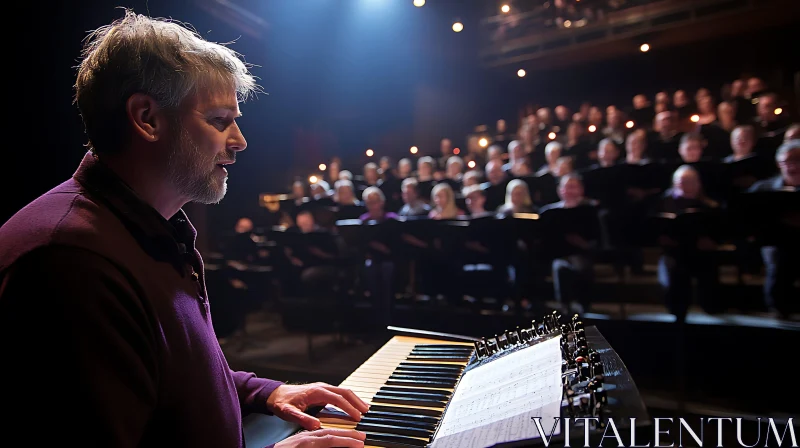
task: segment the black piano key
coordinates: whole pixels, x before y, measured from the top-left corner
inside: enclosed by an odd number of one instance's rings
[[[420,406],[444,409],[447,403],[444,401],[430,400],[411,398],[406,398],[397,396],[385,395],[375,395],[371,400],[376,403],[391,404],[414,406]]]
[[[372,404],[370,407],[369,412],[378,412],[395,413],[415,415],[426,416],[441,418],[443,414],[442,410],[434,409],[411,408],[402,406],[395,406],[379,404]]]
[[[463,371],[464,365],[449,364],[428,362],[417,362],[401,361],[398,367],[404,367],[427,368],[429,369],[434,368],[445,370]]]
[[[429,440],[432,434],[431,430],[422,429],[405,426],[399,426],[378,424],[359,422],[356,426],[356,431],[369,432],[376,432],[422,438],[426,440]]]
[[[416,347],[412,349],[412,352],[438,352],[459,353],[470,353],[475,349],[471,348],[422,348]]]
[[[422,447],[426,447],[429,441],[412,438],[405,436],[396,435],[383,433],[367,432],[366,435],[365,445],[377,446],[387,448],[399,448]]]
[[[435,344],[416,344],[413,349],[458,349],[473,350],[473,346],[459,345]]]
[[[451,356],[436,356],[414,355],[409,355],[406,359],[410,361],[441,361],[456,362],[463,361],[465,362],[469,360],[469,357]]]
[[[435,431],[437,424],[425,422],[396,419],[376,418],[363,416],[359,422],[360,423],[385,424],[385,425],[410,427],[429,430],[430,431]]]
[[[412,392],[417,393],[440,394],[450,396],[452,395],[452,392],[448,390],[436,389],[429,389],[413,387],[382,386],[378,391],[387,392]]]
[[[447,394],[427,393],[422,393],[411,390],[401,391],[387,391],[379,390],[377,394],[388,396],[393,396],[413,398],[436,400],[443,401],[447,401],[451,396]]]
[[[443,377],[423,375],[412,375],[392,374],[389,379],[392,380],[406,380],[427,381],[431,381],[445,383],[451,387],[455,385],[458,379]]]
[[[379,419],[383,418],[392,420],[396,420],[425,423],[435,425],[439,422],[439,418],[431,416],[425,415],[396,412],[390,412],[374,411],[372,406],[369,411],[361,417],[364,418],[372,418]]]
[[[452,384],[448,382],[436,381],[414,380],[398,379],[394,379],[390,378],[386,383],[388,385],[398,385],[411,386],[439,388],[443,388],[448,389],[452,388]]]
[[[414,354],[449,354],[463,356],[468,356],[472,354],[472,351],[456,350],[413,350],[409,353]]]
[[[416,376],[414,375],[433,377],[448,379],[458,379],[461,375],[456,373],[433,371],[419,371],[413,370],[397,369],[391,374],[396,375],[403,375]]]

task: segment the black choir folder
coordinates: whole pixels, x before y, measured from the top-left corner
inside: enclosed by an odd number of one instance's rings
[[[598,446],[604,434],[604,426],[594,425],[595,420],[606,423],[611,419],[622,440],[628,440],[632,431],[630,422],[635,421],[635,431],[646,438],[651,421],[634,382],[623,362],[596,328],[587,326],[581,335],[594,353],[590,356],[597,361],[591,369],[604,372],[602,387],[606,392],[606,401],[599,412],[591,406],[582,407],[582,393],[567,397],[561,386],[562,376],[561,336],[558,331],[523,343],[507,347],[487,357],[479,358],[473,355],[458,383],[430,440],[417,439],[413,445],[393,442],[373,443],[368,445],[403,448],[417,447],[440,448],[460,448],[565,446],[568,435],[570,446],[584,446],[586,431],[581,419],[577,425],[575,418],[592,418],[588,431],[590,446]],[[285,422],[274,416],[252,414],[244,418],[244,431],[246,446],[265,446],[280,441],[301,430],[297,425]],[[389,327],[403,335],[443,340],[476,341],[471,337]],[[541,417],[540,425],[545,435],[539,433],[535,418],[550,415],[549,421]],[[586,381],[573,385],[577,391]],[[579,364],[578,369],[586,368],[586,364]],[[567,374],[573,369],[567,365]]]

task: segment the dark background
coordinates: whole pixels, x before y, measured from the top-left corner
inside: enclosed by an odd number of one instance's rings
[[[137,12],[189,22],[205,37],[216,42],[236,41],[231,47],[243,54],[266,93],[243,105],[240,124],[250,145],[231,170],[228,196],[218,205],[207,207],[213,228],[231,226],[236,217],[256,210],[258,192],[285,192],[294,176],[307,176],[320,163],[337,154],[345,160],[345,167],[359,174],[366,148],[373,148],[378,156],[404,157],[412,144],[420,147],[422,153],[436,154],[438,139],[450,136],[459,147],[473,128],[505,117],[513,127],[522,104],[532,102],[553,107],[563,103],[574,109],[581,101],[628,106],[633,95],[682,88],[693,94],[698,87],[708,87],[717,95],[722,84],[742,75],[758,74],[786,96],[795,114],[797,101],[791,89],[799,61],[792,47],[796,41],[796,25],[769,28],[642,54],[633,45],[623,58],[575,65],[561,70],[536,71],[536,67],[528,67],[528,77],[516,78],[517,67],[485,69],[478,64],[478,47],[482,38],[477,29],[485,1],[429,1],[424,8],[414,8],[409,1],[345,0],[242,1],[237,3],[268,23],[256,37],[185,0],[149,1],[123,0],[116,3],[92,0],[73,3],[26,3],[6,18],[10,51],[5,60],[6,87],[13,97],[6,102],[6,188],[0,211],[1,223],[27,203],[71,175],[85,151],[81,121],[72,101],[75,70],[86,33],[123,15],[116,6],[131,7]],[[457,34],[449,29],[456,17],[465,23],[465,31]]]

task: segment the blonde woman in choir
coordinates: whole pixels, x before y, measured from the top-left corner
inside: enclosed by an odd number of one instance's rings
[[[431,193],[432,200],[436,206],[429,214],[429,218],[434,219],[455,219],[466,214],[456,206],[455,199],[455,195],[453,190],[447,183],[440,183],[435,186]]]
[[[507,184],[505,203],[497,209],[497,213],[503,215],[510,215],[516,213],[534,213],[535,209],[530,194],[528,185],[523,181],[519,179],[514,179]]]

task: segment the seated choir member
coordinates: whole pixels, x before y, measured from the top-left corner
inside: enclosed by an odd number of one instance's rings
[[[519,143],[515,144],[513,142],[509,144],[509,161],[503,166],[503,170],[511,176],[519,176],[518,171],[522,163],[526,160],[527,156],[525,152],[525,147]]]
[[[476,185],[467,186],[463,188],[462,193],[471,218],[477,218],[494,215],[493,214],[485,209],[486,197],[484,192],[479,185],[475,184]]]
[[[392,250],[382,242],[371,241],[365,265],[364,277],[368,294],[376,298],[376,304],[380,312],[379,316],[383,325],[388,325],[391,320],[390,315],[394,291],[393,286],[394,264],[391,260]],[[398,215],[392,212],[385,212],[385,196],[379,188],[373,186],[367,188],[364,192],[364,202],[368,211],[359,218],[363,221],[376,221],[381,222],[392,219],[397,219]]]
[[[661,112],[656,115],[655,129],[651,136],[648,146],[652,158],[661,161],[673,162],[680,158],[678,151],[680,144],[682,134],[678,128],[676,113],[667,110]]]
[[[576,234],[566,235],[567,242],[577,249],[575,254],[562,258],[555,259],[552,264],[552,270],[555,298],[563,306],[568,306],[571,311],[579,314],[589,309],[591,302],[593,275],[593,262],[589,251],[597,245],[597,241],[588,241],[581,236]],[[585,197],[582,179],[578,174],[570,173],[560,178],[558,192],[561,201],[542,207],[539,214],[544,214],[547,210],[559,208],[573,208],[581,206],[596,206],[595,202]]]
[[[414,216],[427,216],[431,209],[430,205],[421,199],[418,190],[418,182],[414,177],[410,177],[403,180],[401,187],[402,197],[404,204],[399,210],[398,215],[407,217]]]
[[[481,176],[482,176],[480,171],[476,169],[471,170],[466,172],[462,179],[462,186],[467,187],[481,184]]]
[[[339,179],[342,180],[348,180],[353,181],[353,175],[351,171],[347,170],[342,170],[339,174]]]
[[[444,182],[448,183],[454,190],[459,189],[460,191],[463,174],[464,166],[465,166],[462,158],[458,156],[451,156],[447,162]]]
[[[310,245],[300,248],[285,247],[284,252],[290,263],[290,271],[287,276],[289,294],[303,293],[313,297],[320,297],[330,292],[336,279],[337,271],[334,262],[337,257],[338,249],[331,238],[331,245],[326,247],[319,247]],[[322,228],[316,224],[313,212],[304,210],[297,214],[296,227],[301,233],[306,234],[313,232],[324,232]]]
[[[445,219],[454,219],[465,216],[465,212],[458,208],[455,202],[455,197],[453,189],[447,183],[440,183],[435,186],[431,193],[432,200],[435,206],[429,213],[429,218],[438,220]]]
[[[682,242],[665,235],[659,235],[659,241],[663,249],[663,253],[659,261],[658,271],[659,281],[665,293],[666,304],[670,312],[680,321],[684,320],[691,302],[692,292],[692,277],[696,277],[698,289],[697,293],[698,303],[706,312],[715,313],[719,311],[719,305],[716,299],[718,280],[717,263],[712,252],[716,247],[716,242],[708,236],[700,235],[696,241]],[[708,211],[718,208],[718,204],[705,196],[700,176],[694,168],[688,165],[682,165],[673,173],[673,186],[665,192],[658,207],[658,212],[663,213],[681,214],[687,211]]]
[[[563,145],[559,142],[549,142],[545,147],[545,158],[547,163],[538,170],[536,174],[539,176],[543,175],[547,173],[551,173],[552,174],[555,170],[555,166],[558,160],[561,156],[563,151]]]
[[[585,126],[578,122],[571,122],[567,128],[567,140],[562,151],[562,155],[572,157],[575,161],[576,167],[582,168],[588,166],[590,161],[590,154],[592,151],[592,146],[587,140],[584,135]]]
[[[685,134],[681,137],[678,151],[681,159],[684,163],[688,164],[700,162],[703,158],[703,153],[706,142],[702,135],[703,134],[690,132]]]
[[[493,145],[488,148],[487,153],[487,162],[493,160],[499,160],[502,164],[504,153],[504,151],[502,147],[498,145]],[[513,145],[518,145],[521,143],[517,140],[512,140],[508,145],[508,149]]]
[[[790,310],[798,308],[796,288],[792,285],[800,279],[800,250],[796,238],[792,241],[787,241],[781,246],[765,246],[761,248],[762,257],[766,270],[766,275],[764,285],[764,298],[767,306],[771,311],[783,316],[789,315]],[[749,191],[786,191],[797,192],[800,185],[800,139],[788,141],[780,146],[776,154],[776,161],[780,170],[780,174],[772,178],[756,182]],[[797,228],[796,221],[791,224]]]
[[[433,180],[433,174],[435,166],[434,160],[431,156],[427,156],[419,158],[417,165],[417,178],[419,182],[429,182]]]
[[[335,182],[335,186],[334,201],[339,205],[347,205],[362,206],[364,203],[356,198],[353,184],[350,180],[343,179]]]
[[[626,158],[625,162],[632,165],[645,164],[650,162],[646,155],[647,147],[647,139],[646,132],[642,128],[630,133],[626,139]]]
[[[486,207],[491,210],[494,210],[504,202],[505,186],[507,179],[506,173],[503,169],[503,165],[501,161],[497,160],[490,160],[485,167],[486,178],[489,184],[486,190],[487,202]]]
[[[615,141],[610,138],[605,138],[598,143],[597,164],[592,166],[593,169],[610,167],[616,165],[620,156],[620,152]]]
[[[753,151],[756,142],[754,125],[740,125],[733,129],[730,139],[730,143],[733,153],[724,158],[723,162],[730,163],[756,156]]]
[[[405,179],[411,176],[413,168],[411,160],[407,158],[402,158],[398,163],[398,179]]]
[[[528,186],[525,182],[519,179],[512,179],[507,186],[505,203],[497,209],[497,214],[505,216],[510,216],[516,213],[533,213],[536,211],[532,201]]]

